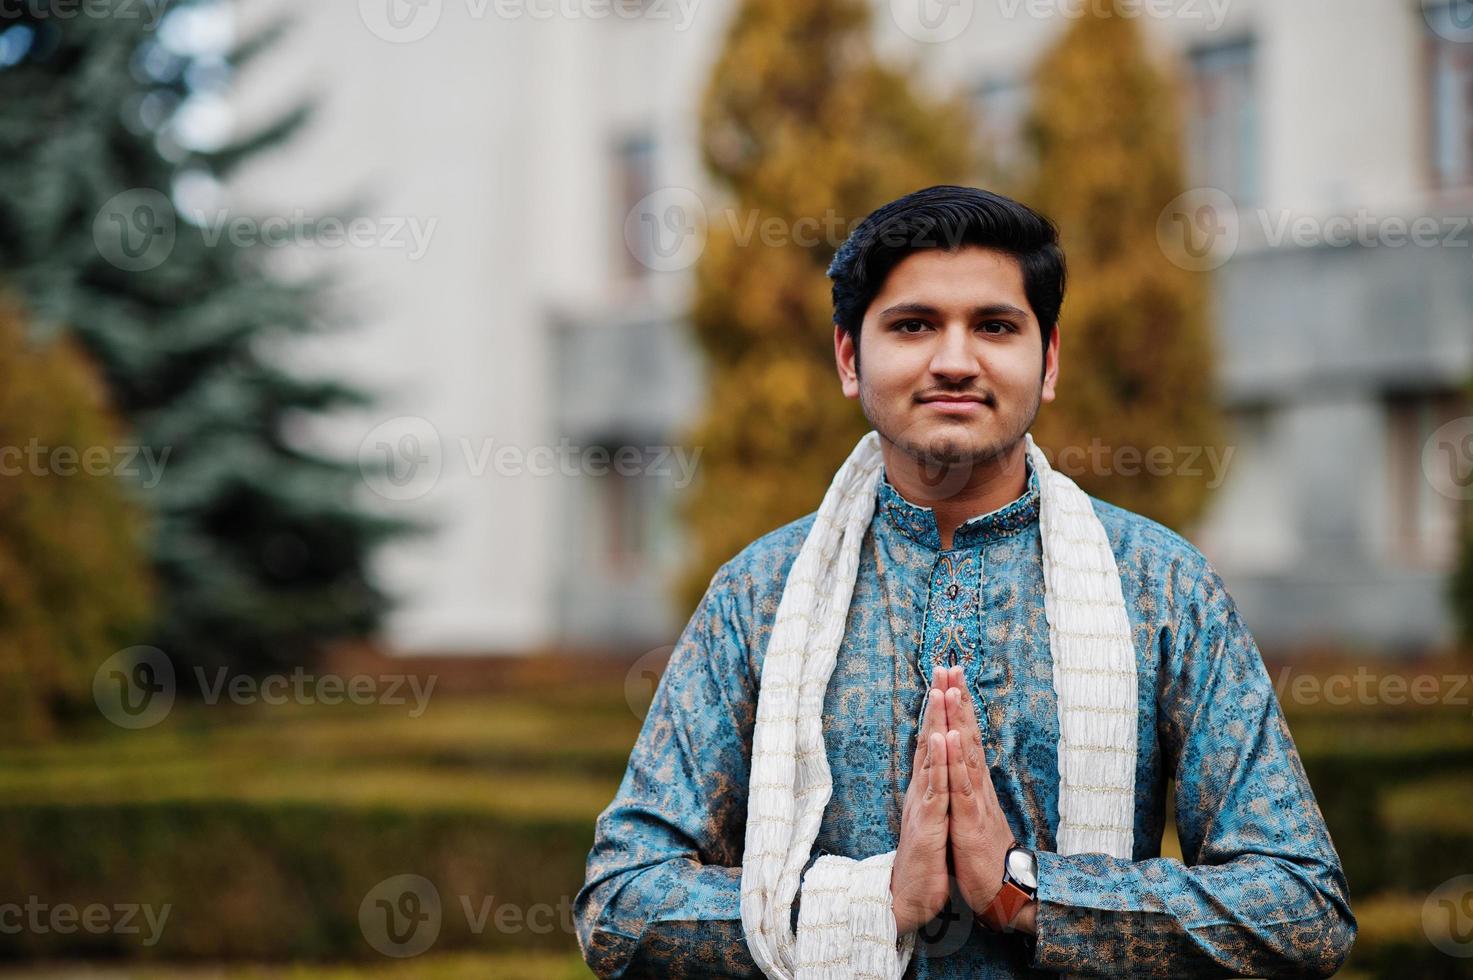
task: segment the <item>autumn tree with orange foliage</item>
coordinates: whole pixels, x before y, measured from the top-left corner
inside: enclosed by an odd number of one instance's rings
[[[0,735],[8,741],[41,739],[52,733],[60,717],[90,710],[94,672],[112,653],[140,642],[150,611],[152,591],[143,526],[119,476],[83,462],[89,449],[101,446],[115,463],[120,442],[98,373],[74,341],[66,337],[43,343],[28,338],[19,308],[0,297],[0,446],[5,449],[0,476]]]
[[[1040,414],[1032,432],[1046,453],[1087,492],[1181,530],[1200,518],[1208,499],[1213,474],[1204,451],[1220,452],[1221,426],[1205,274],[1185,270],[1169,260],[1157,237],[1158,220],[1169,204],[1186,190],[1181,114],[1173,81],[1147,54],[1138,18],[1113,16],[1093,4],[1088,15],[1072,21],[1036,68],[1028,131],[1037,169],[1026,200],[1058,223],[1069,266],[1069,282],[1060,325],[1061,367],[1057,399]],[[1157,453],[1153,474],[1147,464],[1152,449]]]
[[[857,405],[842,397],[834,364],[832,310],[827,264],[850,230],[870,211],[911,191],[934,184],[976,182],[971,116],[962,98],[925,99],[910,81],[917,67],[882,64],[870,45],[871,7],[861,0],[744,0],[737,10],[701,106],[701,146],[704,162],[725,197],[707,203],[707,242],[698,264],[691,321],[709,366],[708,409],[688,440],[703,449],[701,476],[684,514],[694,552],[679,589],[688,609],[699,600],[716,568],[757,537],[813,510],[842,462],[868,427]]]

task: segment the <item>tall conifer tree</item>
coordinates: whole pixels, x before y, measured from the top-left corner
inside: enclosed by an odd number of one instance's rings
[[[383,599],[365,575],[370,549],[396,527],[361,510],[358,467],[312,451],[290,436],[292,420],[366,401],[362,393],[330,380],[305,377],[289,365],[293,339],[319,331],[329,319],[319,300],[325,281],[284,282],[263,266],[264,246],[213,237],[174,207],[181,185],[226,177],[241,161],[288,138],[308,116],[303,106],[239,142],[206,151],[190,145],[180,124],[192,98],[210,92],[279,33],[279,27],[241,43],[221,58],[169,43],[185,17],[230,6],[183,0],[167,5],[105,0],[60,17],[33,5],[20,5],[0,26],[0,266],[22,297],[39,336],[72,330],[98,364],[114,404],[146,451],[166,457],[161,481],[138,492],[152,516],[151,554],[160,589],[159,630],[149,639],[181,663],[258,670],[308,662],[328,640],[365,634],[377,621]]]

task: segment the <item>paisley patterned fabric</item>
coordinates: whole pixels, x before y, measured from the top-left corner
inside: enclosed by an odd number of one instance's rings
[[[994,935],[975,922],[959,896],[919,934],[907,977],[1044,977],[1058,974],[1156,976],[1329,976],[1345,958],[1357,930],[1343,873],[1258,652],[1221,578],[1195,546],[1160,524],[1092,497],[1120,571],[1137,657],[1139,696],[1133,860],[1053,853],[1058,822],[1058,725],[1044,606],[1037,476],[1030,465],[1027,489],[1017,500],[959,526],[945,551],[932,513],[879,481],[876,514],[864,541],[846,632],[824,701],[824,738],[834,789],[812,852],[861,859],[894,849],[925,688],[933,664],[961,665],[981,712],[987,762],[1003,809],[1019,841],[1039,851],[1038,936]],[[615,798],[598,818],[584,885],[575,900],[575,922],[586,962],[601,977],[761,977],[746,948],[740,917],[741,864],[751,741],[764,651],[788,571],[814,519],[811,514],[759,538],[719,569],[672,653]],[[1185,863],[1159,857],[1166,807],[1172,802]]]

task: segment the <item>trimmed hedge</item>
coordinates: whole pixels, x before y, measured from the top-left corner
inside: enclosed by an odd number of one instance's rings
[[[0,958],[116,957],[167,960],[326,960],[383,959],[360,930],[359,907],[374,885],[394,875],[419,874],[433,882],[440,895],[443,916],[434,950],[576,949],[576,939],[566,928],[592,840],[592,827],[581,822],[516,823],[473,812],[407,812],[282,805],[265,807],[229,802],[142,805],[12,806],[0,810],[0,881],[6,882],[5,901],[24,903],[30,895],[49,905],[133,904],[172,907],[154,946],[143,944],[148,931],[140,915],[138,934],[38,931],[0,932]],[[504,904],[520,908],[549,905],[557,914],[542,913],[532,928],[498,931],[494,910]],[[493,914],[476,921],[489,899]]]
[[[618,679],[605,685],[449,700],[413,722],[381,712],[322,707],[241,711],[183,709],[165,727],[122,737],[107,729],[48,748],[0,751],[0,904],[36,898],[49,906],[136,903],[172,907],[157,944],[144,946],[142,934],[0,930],[0,960],[111,959],[136,963],[356,963],[374,971],[397,963],[373,948],[359,923],[359,909],[373,886],[395,875],[417,874],[432,882],[441,898],[441,928],[428,958],[545,951],[577,956],[568,919],[592,841],[594,805],[611,797],[637,726]],[[1421,932],[1421,900],[1443,880],[1473,868],[1473,733],[1461,711],[1422,710],[1292,713],[1289,722],[1346,871],[1362,928],[1346,976],[1453,976],[1465,964],[1439,953]],[[534,906],[544,907],[539,930],[521,919]],[[517,911],[509,927],[498,928],[496,908]]]

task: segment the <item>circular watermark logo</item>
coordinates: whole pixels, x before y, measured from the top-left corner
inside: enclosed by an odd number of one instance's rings
[[[366,435],[360,444],[358,455],[360,475],[373,492],[389,500],[404,501],[418,498],[429,492],[437,484],[443,465],[441,440],[437,428],[426,419],[416,416],[399,416],[379,424]]]
[[[626,701],[637,718],[644,719],[652,702],[660,680],[674,650],[673,644],[653,649],[641,655],[630,668],[626,675],[624,686]]]
[[[944,43],[955,39],[963,33],[972,22],[975,9],[974,0],[890,0],[890,9],[892,20],[903,33],[915,40],[924,43]]]
[[[1168,260],[1183,269],[1196,272],[1212,271],[1227,263],[1236,252],[1241,237],[1236,204],[1228,194],[1216,188],[1204,187],[1186,191],[1169,202],[1159,215],[1156,229],[1159,248]]]
[[[1432,31],[1444,39],[1458,43],[1473,43],[1473,0],[1422,0],[1422,7],[1424,18]]]
[[[1438,950],[1452,957],[1463,958],[1473,957],[1473,875],[1461,875],[1444,882],[1428,894],[1422,909],[1422,919],[1424,932],[1429,940]]]
[[[929,958],[943,958],[960,950],[970,937],[976,920],[963,898],[956,878],[949,875],[950,896],[946,904],[937,916],[916,931],[916,949],[920,955]]]
[[[968,486],[981,462],[975,459],[959,459],[957,446],[976,436],[978,423],[968,415],[950,420],[940,411],[922,406],[922,412],[934,417],[925,417],[902,430],[893,441],[905,453],[907,470],[913,489],[929,501],[949,500]],[[979,405],[974,414],[980,417],[995,412],[993,408]],[[947,431],[955,431],[957,444],[948,444]]]
[[[93,685],[94,701],[102,715],[114,724],[127,729],[141,729],[155,726],[170,714],[176,695],[176,676],[172,661],[162,650],[151,646],[141,645],[124,649],[111,656],[95,671]]]
[[[655,272],[679,271],[688,268],[696,262],[705,249],[707,230],[707,213],[701,198],[692,190],[682,187],[665,187],[652,192],[638,201],[627,214],[623,226],[623,233],[626,246],[637,261]]]
[[[1435,490],[1446,497],[1459,500],[1473,499],[1473,415],[1447,422],[1434,431],[1424,444],[1422,455],[1422,466],[1424,475]]]
[[[169,199],[160,191],[149,188],[134,188],[115,195],[105,203],[94,218],[92,232],[94,244],[101,256],[112,265],[126,272],[142,272],[158,267],[171,255],[177,236],[177,216]]]
[[[429,949],[438,937],[443,919],[439,893],[433,882],[417,874],[401,874],[385,879],[370,889],[359,906],[359,922],[361,931],[369,945],[383,955],[398,958],[417,956]]]
[[[429,35],[436,28],[442,13],[442,0],[359,0],[359,16],[367,28],[376,36],[391,43],[401,44],[415,42]]]

